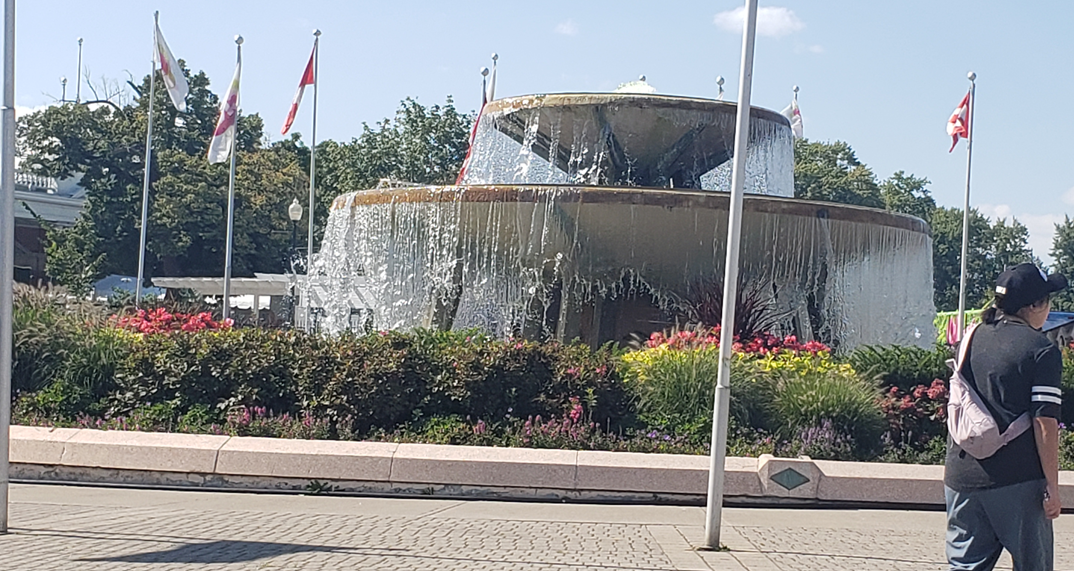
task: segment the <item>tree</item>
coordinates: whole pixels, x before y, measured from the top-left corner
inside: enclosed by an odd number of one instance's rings
[[[916,177],[899,170],[879,185],[879,189],[886,209],[893,211],[918,217],[930,224],[933,214],[936,209],[936,204],[927,187],[929,183],[928,179]]]
[[[1065,215],[1063,222],[1055,225],[1055,233],[1053,239],[1053,243],[1050,253],[1054,261],[1052,271],[1059,273],[1074,281],[1074,220]],[[1053,308],[1062,311],[1074,311],[1074,292],[1069,289],[1058,293],[1053,300]]]
[[[1009,226],[1003,218],[996,221],[990,229],[991,247],[991,283],[993,284],[996,277],[1004,270],[1019,264],[1028,262],[1040,265],[1040,261],[1036,259],[1028,245],[1029,230],[1014,217]]]
[[[47,270],[57,281],[80,288],[102,275],[113,273],[133,275],[137,272],[148,96],[124,105],[56,105],[21,119],[18,127],[24,162],[36,173],[62,178],[79,175],[87,196],[84,213],[72,228],[48,231]],[[209,89],[209,81],[203,72],[189,77],[191,92],[187,100],[188,112],[180,114],[172,106],[164,89],[158,90],[154,104],[154,152],[151,170],[150,222],[147,249],[147,275],[218,275],[223,274],[228,164],[208,165],[205,156],[218,113],[218,99]],[[259,115],[241,116],[238,127],[238,146],[235,275],[249,275],[254,271],[280,271],[287,246],[285,207],[306,177],[287,147],[262,149],[263,125]],[[137,92],[148,93],[148,75]],[[273,227],[281,228],[278,236],[271,233]]]
[[[794,141],[794,172],[795,198],[825,201],[878,208],[884,208],[885,204],[873,173],[867,166],[860,162],[849,145],[841,140],[833,143],[815,142],[803,139]]]
[[[962,209],[938,207],[932,215],[934,302],[938,311],[952,311],[958,308],[961,273],[961,261],[963,214]],[[967,271],[967,307],[974,308],[984,304],[991,295],[991,286],[996,276],[992,273],[991,248],[992,244],[991,227],[987,219],[974,209],[970,210],[970,238]]]

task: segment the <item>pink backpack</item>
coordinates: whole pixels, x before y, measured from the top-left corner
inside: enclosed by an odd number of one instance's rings
[[[961,372],[969,345],[977,325],[973,325],[967,332],[960,345],[957,362],[948,359],[947,364],[953,367],[954,372],[950,380],[950,394],[947,409],[948,415],[947,424],[949,432],[953,440],[958,446],[976,459],[982,459],[990,457],[1002,447],[1029,429],[1032,424],[1028,413],[1024,413],[1013,421],[1004,432],[1000,432],[997,424],[977,391],[966,381]]]

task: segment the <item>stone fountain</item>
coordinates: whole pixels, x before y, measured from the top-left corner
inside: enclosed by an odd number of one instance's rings
[[[311,274],[323,289],[324,325],[335,330],[347,328],[357,308],[370,312],[376,329],[427,327],[445,329],[479,328],[496,335],[583,340],[594,345],[639,336],[696,318],[702,301],[721,289],[736,105],[719,101],[649,94],[611,93],[536,95],[490,101],[481,114],[471,155],[459,185],[361,190],[339,196],[333,204],[325,236]],[[774,332],[823,341],[843,351],[861,344],[928,344],[934,339],[931,246],[927,225],[921,219],[873,209],[793,199],[793,141],[788,121],[776,112],[753,107],[749,137],[741,261],[741,285],[770,318]]]

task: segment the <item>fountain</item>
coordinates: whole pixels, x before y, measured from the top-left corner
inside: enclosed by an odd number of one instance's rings
[[[719,101],[639,93],[535,95],[490,101],[481,115],[468,164],[459,185],[360,190],[337,197],[312,274],[323,289],[323,324],[336,331],[347,327],[356,308],[370,311],[376,328],[481,329],[496,335],[583,340],[594,345],[639,336],[696,318],[705,300],[721,289],[736,105]],[[788,121],[778,113],[751,108],[741,259],[742,286],[769,315],[775,333],[820,340],[844,351],[862,343],[928,344],[934,339],[933,324],[931,241],[926,223],[916,218],[873,209],[793,199],[793,141]]]

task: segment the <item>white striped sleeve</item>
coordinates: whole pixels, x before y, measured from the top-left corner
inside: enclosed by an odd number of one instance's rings
[[[1032,386],[1031,391],[1034,394],[1050,394],[1058,396],[1062,396],[1062,390],[1058,387],[1051,386],[1045,385],[1038,385],[1036,386]]]
[[[1038,394],[1033,394],[1031,398],[1032,402],[1042,402],[1053,403],[1057,405],[1062,405],[1062,399],[1057,396]]]

